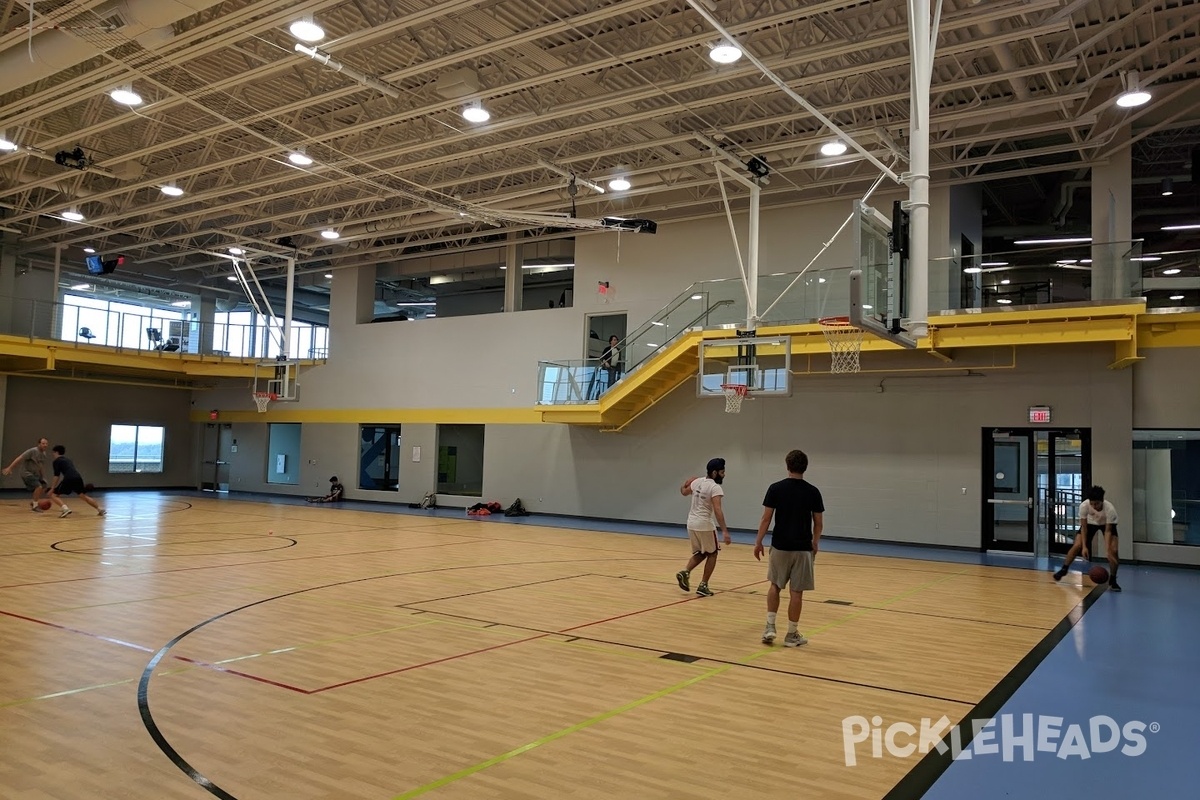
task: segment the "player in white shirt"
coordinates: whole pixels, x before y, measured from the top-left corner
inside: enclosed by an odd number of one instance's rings
[[[1090,560],[1090,546],[1096,534],[1103,531],[1110,576],[1109,581],[1110,590],[1116,592],[1122,591],[1116,579],[1119,565],[1118,554],[1118,517],[1116,509],[1111,502],[1106,501],[1104,489],[1099,486],[1091,486],[1079,512],[1081,524],[1080,531],[1065,558],[1063,565],[1054,575],[1056,582],[1065,576],[1071,563],[1081,551],[1085,562]]]
[[[732,540],[725,522],[722,503],[724,491],[721,485],[725,475],[725,460],[720,458],[712,458],[706,466],[706,477],[688,479],[680,488],[681,494],[692,498],[687,521],[687,526],[692,554],[684,569],[675,575],[681,590],[690,591],[690,573],[704,560],[705,565],[701,582],[695,594],[706,597],[713,595],[707,584],[714,570],[720,547],[717,540],[716,531],[718,524],[723,534],[724,544],[730,544]]]

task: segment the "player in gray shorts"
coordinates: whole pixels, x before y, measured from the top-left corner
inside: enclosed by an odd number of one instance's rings
[[[39,439],[36,445],[23,452],[6,467],[2,471],[6,477],[19,468],[19,475],[23,482],[26,489],[32,492],[32,497],[30,505],[31,511],[42,511],[38,506],[38,502],[48,490],[48,485],[45,478],[47,457],[46,452],[49,447],[48,439],[43,437]]]
[[[813,565],[823,527],[824,506],[820,491],[803,478],[808,466],[808,457],[801,450],[793,450],[784,458],[789,476],[769,486],[763,502],[764,508],[760,521],[754,552],[756,559],[761,560],[764,550],[764,540],[773,520],[774,525],[768,571],[767,622],[762,638],[763,643],[770,644],[776,639],[775,621],[780,602],[780,593],[786,585],[790,592],[788,610],[789,629],[784,641],[785,646],[796,647],[806,644],[808,640],[797,629],[803,601],[803,592],[815,589]]]

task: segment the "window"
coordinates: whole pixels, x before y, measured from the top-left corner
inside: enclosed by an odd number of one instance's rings
[[[163,473],[163,444],[165,428],[158,426],[112,425],[110,433],[109,473]]]
[[[401,426],[363,425],[360,430],[359,489],[397,491],[400,466],[401,442]]]
[[[1132,527],[1134,542],[1200,546],[1200,430],[1176,430],[1135,430],[1133,446],[1134,466]]]
[[[485,425],[444,424],[437,426],[438,446],[437,481],[437,493],[442,494],[477,497],[482,495]]]

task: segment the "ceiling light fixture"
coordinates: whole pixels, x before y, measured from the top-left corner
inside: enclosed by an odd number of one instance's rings
[[[184,195],[184,190],[173,182],[160,187],[160,189],[163,194],[173,197],[178,197]]]
[[[690,297],[691,300],[698,300],[702,299],[702,295],[700,294],[695,294]]]
[[[1012,282],[1011,281],[1010,279],[1003,279],[1000,281],[1000,285],[1008,285]]]
[[[96,252],[95,248],[89,247],[84,247],[82,251],[86,254],[93,254]]]
[[[1137,262],[1157,262],[1162,260],[1161,256],[1146,255],[1144,256],[1139,256],[1131,257],[1130,261]]]
[[[481,102],[477,100],[464,108],[461,115],[468,121],[474,123],[482,123],[490,120],[490,114],[487,110],[483,108]]]
[[[1006,298],[997,298],[997,303],[1007,305],[1012,304],[1013,300]]]
[[[1145,104],[1151,100],[1151,94],[1142,87],[1136,70],[1122,73],[1121,79],[1124,91],[1116,98],[1116,104],[1123,108],[1134,108]]]
[[[1179,274],[1182,270],[1179,268],[1169,268],[1163,270],[1162,274],[1166,276],[1171,276]]]
[[[1183,300],[1185,295],[1179,294],[1175,295],[1171,295],[1169,299],[1175,301]]]
[[[968,267],[963,269],[963,272],[967,274],[978,274],[982,272],[982,267],[976,266]]]
[[[325,32],[322,27],[316,24],[312,16],[307,16],[294,22],[289,26],[289,30],[294,37],[302,41],[309,42],[316,42],[322,40],[325,36]]]
[[[714,62],[720,64],[732,64],[739,60],[743,54],[741,49],[729,41],[722,41],[710,47],[709,58]]]
[[[402,301],[393,304],[398,307],[413,307],[432,306],[436,306],[436,301],[427,301],[411,302]]]
[[[1200,224],[1185,224],[1183,225],[1176,225],[1164,226],[1160,229],[1165,232],[1200,230]]]
[[[112,100],[120,104],[132,107],[143,104],[143,98],[132,90],[132,86],[122,86],[111,91],[109,95]]]
[[[236,275],[230,275],[225,279],[232,282],[236,282],[238,279]]]
[[[833,157],[843,155],[848,149],[847,145],[839,140],[835,140],[821,145],[820,149],[821,155]]]
[[[61,213],[62,218],[74,222],[83,222],[86,217],[74,207],[73,207]]]
[[[1163,178],[1161,186],[1161,196],[1171,196],[1174,194],[1173,187],[1173,182],[1172,178]]]
[[[1065,237],[1067,238],[1049,239],[1034,239],[1018,240],[1014,241],[1014,245],[1028,246],[1047,245],[1080,244],[1086,244],[1092,241],[1091,237]]]
[[[340,233],[336,230],[332,228],[328,228],[321,231],[320,234],[323,238],[330,240],[334,240],[340,238]]]
[[[289,153],[288,158],[290,162],[298,166],[308,166],[313,163],[313,159],[306,154],[303,149],[301,149]]]
[[[19,149],[19,145],[8,139],[5,132],[0,132],[0,151],[14,151]]]
[[[93,286],[87,283],[83,283],[81,284],[77,284],[70,287],[71,290],[78,291],[92,290]]]
[[[333,278],[333,274],[331,273],[325,273],[324,276],[325,279],[331,279]]]
[[[614,191],[628,191],[631,187],[631,183],[628,179],[627,172],[627,168],[623,165],[618,165],[613,176],[608,183],[608,187]]]
[[[1000,267],[1009,266],[1009,262],[1001,261],[992,261],[988,262],[981,262],[980,267]]]
[[[240,248],[236,247],[231,247],[227,249],[231,255],[238,256],[243,255],[244,251]]]

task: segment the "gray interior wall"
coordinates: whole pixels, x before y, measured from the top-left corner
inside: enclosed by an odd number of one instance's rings
[[[1200,429],[1200,365],[1200,351],[1194,348],[1155,348],[1142,351],[1144,359],[1133,367],[1133,428]]]
[[[190,395],[185,391],[103,383],[90,383],[18,377],[9,377],[4,405],[2,455],[10,461],[18,452],[36,443],[37,437],[46,436],[53,444],[63,444],[86,480],[101,488],[195,486],[198,477],[194,430],[189,421]],[[161,426],[165,428],[163,473],[108,474],[110,427],[114,424]],[[18,488],[15,478],[7,478],[3,485],[8,488]]]
[[[823,491],[828,509],[827,528],[830,535],[974,547],[980,544],[981,480],[981,430],[993,426],[1026,426],[1028,405],[1053,405],[1056,425],[1093,429],[1093,472],[1104,480],[1114,502],[1130,505],[1132,448],[1129,432],[1130,372],[1103,369],[1112,354],[1108,347],[1079,347],[1050,352],[1034,349],[1022,353],[1017,369],[976,378],[896,376],[880,382],[884,375],[849,378],[826,376],[797,377],[793,398],[747,400],[740,415],[726,415],[719,400],[699,400],[686,384],[619,434],[566,426],[489,426],[485,497],[505,503],[519,495],[534,511],[679,523],[687,512],[676,488],[685,476],[698,474],[710,456],[727,458],[726,509],[731,526],[748,528],[756,526],[766,485],[784,475],[783,456],[792,446],[806,450],[812,462],[809,476]]]

